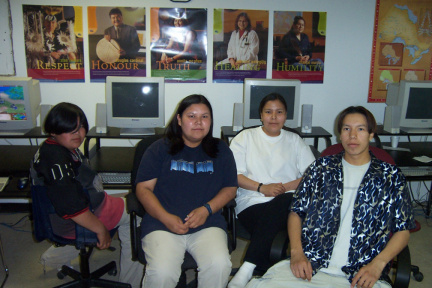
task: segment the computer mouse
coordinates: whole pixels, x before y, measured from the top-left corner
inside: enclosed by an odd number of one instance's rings
[[[28,177],[23,177],[18,180],[17,188],[20,190],[24,189],[27,185],[29,181]]]

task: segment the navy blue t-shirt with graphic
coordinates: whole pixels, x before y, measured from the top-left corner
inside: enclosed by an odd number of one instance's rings
[[[216,158],[212,158],[205,153],[200,144],[198,147],[192,148],[185,146],[184,149],[175,155],[170,155],[168,140],[164,138],[155,142],[148,148],[144,154],[139,168],[137,174],[136,183],[158,178],[153,192],[166,211],[175,215],[183,219],[193,210],[203,205],[215,197],[220,190],[225,187],[237,187],[237,173],[234,159],[231,151],[225,142],[219,141],[219,152]],[[141,223],[142,237],[153,231],[160,230],[169,231],[163,223],[146,213]],[[210,227],[218,227],[226,230],[226,223],[220,211],[214,211],[215,213],[207,218],[207,221],[201,226],[197,228],[189,230],[188,234]]]

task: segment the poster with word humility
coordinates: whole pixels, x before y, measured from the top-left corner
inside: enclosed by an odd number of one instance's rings
[[[298,79],[303,83],[323,83],[324,75],[325,50],[326,38],[326,12],[310,12],[288,11],[274,11],[274,18],[273,52],[272,75],[272,79]]]

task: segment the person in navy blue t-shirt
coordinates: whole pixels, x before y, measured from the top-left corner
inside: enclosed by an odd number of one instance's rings
[[[165,137],[152,144],[144,154],[137,174],[136,187],[137,196],[147,212],[141,221],[142,237],[142,244],[147,263],[143,287],[175,287],[180,277],[185,251],[189,252],[198,264],[198,282],[201,287],[226,287],[232,266],[227,244],[226,225],[220,209],[235,197],[237,186],[237,173],[234,159],[231,151],[226,143],[212,136],[213,114],[209,101],[203,95],[190,95],[181,101],[167,128]]]

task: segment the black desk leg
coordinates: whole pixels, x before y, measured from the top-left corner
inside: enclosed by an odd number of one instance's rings
[[[331,137],[325,137],[326,144],[326,148],[330,147],[332,145],[331,141]]]
[[[426,211],[427,216],[430,216],[431,212],[432,198],[432,181],[431,183],[431,188],[428,194],[427,210]]]
[[[327,148],[331,146],[332,145],[331,142],[331,138],[329,137],[324,137],[326,146],[325,148]],[[318,147],[319,137],[314,137],[314,146],[317,151],[318,151]]]

